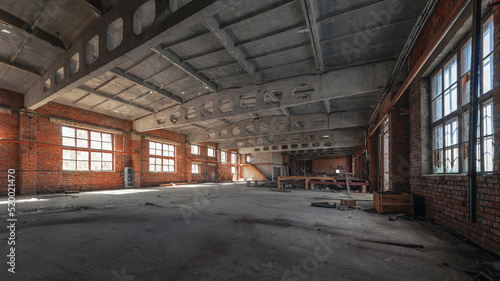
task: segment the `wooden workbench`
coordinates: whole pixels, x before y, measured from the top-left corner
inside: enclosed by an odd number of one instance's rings
[[[278,189],[281,189],[281,183],[283,182],[294,183],[304,181],[306,190],[308,189],[310,183],[315,184],[332,184],[343,185],[347,186],[347,192],[350,193],[350,186],[362,186],[369,187],[369,181],[365,179],[349,178],[345,179],[341,179],[332,177],[296,176],[279,176],[278,179]]]

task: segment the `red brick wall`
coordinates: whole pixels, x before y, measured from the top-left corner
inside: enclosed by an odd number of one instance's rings
[[[409,157],[409,146],[410,138],[408,133],[409,123],[408,95],[403,95],[394,106],[390,112],[389,121],[390,119],[389,132],[389,149],[390,167],[389,165],[390,175],[389,179],[390,183],[390,190],[400,192],[410,192],[409,177],[410,160]]]
[[[420,82],[418,76],[409,87],[410,121],[410,182],[411,192],[416,195],[416,208],[417,214],[422,215],[465,236],[472,242],[489,251],[496,253],[500,250],[500,187],[499,180],[497,175],[478,175],[477,223],[469,223],[467,217],[467,207],[468,177],[463,175],[422,175],[422,144],[421,103]],[[424,34],[419,40],[411,54],[409,61],[410,70],[429,43],[429,40],[437,29],[453,15],[447,14],[453,5],[453,1],[440,1],[436,10],[431,20],[425,29]],[[494,93],[495,123],[495,143],[500,144],[500,91],[499,87],[500,75],[500,20],[499,9],[497,6],[494,11],[495,27],[495,88]],[[500,170],[500,150],[497,145],[495,152],[495,174]],[[426,150],[432,145],[427,139],[424,143]]]
[[[141,136],[141,147],[140,151],[141,155],[140,160],[140,168],[141,186],[154,186],[165,183],[186,181],[186,164],[185,157],[186,159],[185,148],[185,136],[180,134],[164,130],[155,130],[153,131],[149,131]],[[150,136],[167,140],[172,140],[181,144],[176,146],[176,173],[156,172],[149,172],[149,140],[146,139],[146,134]]]
[[[49,103],[33,112],[22,112],[13,109],[12,114],[0,113],[0,121],[3,125],[0,131],[0,166],[0,180],[7,183],[7,169],[14,169],[18,172],[16,176],[18,180],[18,192],[25,194],[52,192],[58,192],[70,189],[88,190],[122,188],[124,183],[123,174],[123,167],[133,167],[135,174],[135,187],[148,186],[153,186],[165,183],[186,181],[191,175],[191,159],[190,148],[185,146],[186,136],[164,130],[152,131],[140,134],[132,132],[132,122],[55,103]],[[115,170],[108,172],[84,172],[62,171],[62,150],[61,123],[68,122],[83,126],[94,126],[98,132],[100,127],[118,130],[114,135],[114,144]],[[176,173],[149,172],[149,143],[148,136],[154,139],[177,142]],[[23,95],[0,90],[0,105],[19,110],[23,105]],[[207,161],[206,152],[206,147],[202,151],[202,156],[192,158],[196,161]],[[0,195],[7,193],[6,185],[1,185]],[[206,175],[204,174],[193,180],[200,181],[206,181]],[[205,143],[204,146],[216,147],[214,143]],[[217,163],[217,158],[207,158],[211,162]],[[225,165],[224,169],[230,169],[230,165]]]
[[[200,146],[200,155],[195,155],[191,153],[191,147],[187,145],[186,151],[189,156],[191,160],[189,163],[189,172],[191,172],[191,163],[195,162],[200,164],[200,174],[191,174],[191,180],[195,182],[203,182],[212,181],[212,173],[214,169],[213,167],[209,167],[208,164],[218,164],[217,162],[217,144],[210,142],[203,142],[201,143],[197,143],[196,145]],[[207,151],[209,147],[214,148],[216,151],[215,153],[216,157],[208,157]]]
[[[312,168],[313,174],[335,174],[339,166],[344,167],[344,172],[351,173],[352,171],[352,157],[330,157],[328,158],[317,158],[312,161]]]
[[[7,189],[8,169],[15,169],[16,171],[15,175],[18,180],[20,175],[16,172],[19,171],[19,144],[11,141],[19,141],[19,113],[13,110],[11,114],[5,113],[0,113],[0,191],[0,195],[7,194]],[[0,89],[0,105],[15,108],[17,109],[23,107],[23,96],[19,94],[7,92]],[[17,181],[15,186],[18,186]]]

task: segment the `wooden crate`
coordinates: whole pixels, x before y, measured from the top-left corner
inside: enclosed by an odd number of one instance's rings
[[[414,199],[412,194],[406,193],[382,192],[373,192],[374,197],[373,201],[375,209],[380,213],[403,213],[407,214],[414,215]]]
[[[349,206],[354,208],[356,205],[356,200],[347,200],[341,199],[341,205],[345,206]]]

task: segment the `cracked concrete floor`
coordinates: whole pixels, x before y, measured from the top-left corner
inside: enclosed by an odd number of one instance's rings
[[[348,195],[341,193],[308,191],[274,192],[268,188],[250,187],[240,183],[223,183],[172,187],[132,189],[32,196],[18,196],[16,206],[16,274],[8,273],[5,261],[8,250],[6,238],[9,234],[5,226],[0,228],[0,280],[182,280],[431,280],[475,280],[481,271],[487,271],[495,260],[440,228],[427,222],[421,222],[404,219],[389,221],[389,216],[363,211],[372,207],[371,196],[360,194]],[[310,207],[311,202],[338,202],[346,198],[358,199],[358,210],[345,210]],[[7,197],[0,199],[0,223],[7,225]],[[390,242],[395,244],[373,243],[376,241]]]

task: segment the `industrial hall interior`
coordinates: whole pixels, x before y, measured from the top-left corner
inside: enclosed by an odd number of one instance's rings
[[[500,0],[0,0],[0,280],[263,280],[500,280],[500,145],[500,73]]]

